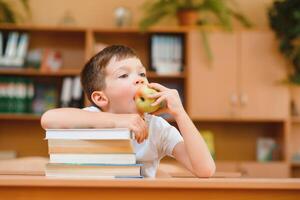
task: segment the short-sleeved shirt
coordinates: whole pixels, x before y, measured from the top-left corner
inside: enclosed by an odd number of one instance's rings
[[[171,155],[176,144],[183,141],[182,137],[178,130],[173,126],[172,126],[165,120],[161,117],[156,116],[148,114],[145,114],[145,120],[148,126],[148,139],[144,140],[144,142],[139,144],[134,140],[133,142],[134,150],[136,155],[137,163],[143,164],[142,168],[141,173],[144,177],[155,177],[160,161],[163,157],[168,156],[174,157]],[[101,112],[97,107],[92,106],[84,108],[84,110],[95,112]]]

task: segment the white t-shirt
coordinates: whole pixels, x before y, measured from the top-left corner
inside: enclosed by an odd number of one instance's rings
[[[137,163],[143,164],[141,173],[145,177],[155,177],[157,169],[159,165],[160,160],[167,155],[173,157],[172,155],[173,149],[177,143],[182,142],[183,140],[182,136],[176,128],[172,126],[166,121],[160,117],[148,114],[145,114],[145,120],[149,128],[148,133],[148,139],[143,142],[144,143],[138,144],[134,139],[133,144],[136,155]],[[97,107],[92,106],[83,109],[92,112],[101,112]]]

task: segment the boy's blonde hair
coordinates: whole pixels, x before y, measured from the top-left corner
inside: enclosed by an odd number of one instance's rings
[[[92,57],[85,65],[81,72],[81,82],[83,89],[89,100],[92,104],[91,94],[95,91],[99,90],[103,90],[106,86],[105,79],[106,72],[105,74],[105,69],[110,60],[114,57],[115,57],[117,61],[127,58],[136,57],[138,57],[134,50],[131,48],[126,46],[120,45],[112,45],[105,48],[101,51]]]

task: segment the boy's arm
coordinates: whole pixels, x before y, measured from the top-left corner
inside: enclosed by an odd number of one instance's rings
[[[41,120],[41,125],[44,129],[57,128],[128,128],[134,132],[136,141],[140,143],[148,137],[148,133],[147,126],[144,120],[137,114],[117,114],[106,112],[91,112],[76,108],[56,108],[58,109],[53,109],[46,112],[42,115]]]
[[[156,102],[152,105],[157,105],[164,101],[166,102],[166,108],[160,110],[155,114],[162,113],[168,113],[172,115],[175,119],[181,133],[183,137],[184,141],[177,144],[174,148],[172,152],[175,158],[194,174],[199,177],[209,177],[213,175],[215,171],[215,164],[213,159],[204,140],[182,106],[178,92],[176,90],[167,88],[159,84],[155,83],[150,83],[149,86],[159,91],[158,93],[153,95],[149,95],[150,98],[157,98]]]
[[[181,163],[198,177],[210,177],[214,174],[215,170],[215,164],[213,159],[204,140],[197,129],[194,125],[185,111],[183,110],[180,114],[175,117],[176,122],[184,140],[184,142],[181,142],[176,145],[173,150],[173,156]]]
[[[111,113],[106,113],[94,112],[86,111],[81,109],[75,108],[59,108],[55,109],[49,110],[44,113],[41,118],[41,124],[44,129],[51,128],[111,128],[115,126],[112,119],[113,117]]]

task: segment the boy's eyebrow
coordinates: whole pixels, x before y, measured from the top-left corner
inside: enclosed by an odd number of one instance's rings
[[[121,69],[127,69],[131,67],[127,65],[124,65],[120,67],[115,70],[115,72]],[[143,66],[139,65],[138,68],[141,69],[145,70],[147,69]]]

